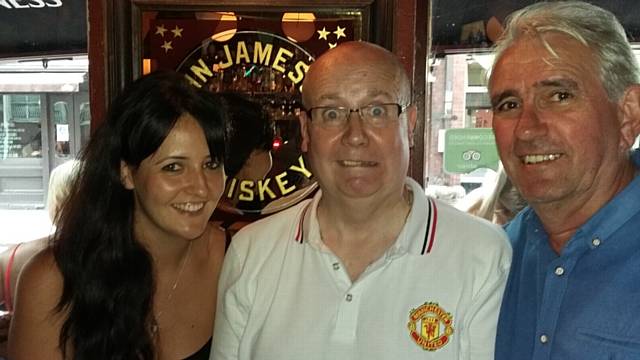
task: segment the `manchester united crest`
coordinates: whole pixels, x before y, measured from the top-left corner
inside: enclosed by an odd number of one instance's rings
[[[436,303],[431,302],[427,302],[417,308],[412,310],[409,315],[409,321],[407,325],[412,339],[425,350],[430,351],[435,351],[445,346],[449,341],[454,331],[453,326],[453,317]]]

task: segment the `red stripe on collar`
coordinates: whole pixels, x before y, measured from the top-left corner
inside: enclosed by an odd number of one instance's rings
[[[431,198],[427,198],[428,202],[428,208],[429,210],[427,220],[427,224],[425,232],[425,237],[422,248],[421,255],[424,255],[430,253],[432,249],[435,242],[435,236],[437,220],[437,208],[435,202]]]
[[[295,241],[301,244],[303,243],[304,239],[304,222],[306,214],[308,210],[312,203],[311,201],[310,203],[306,205],[299,219],[299,220],[296,232]]]

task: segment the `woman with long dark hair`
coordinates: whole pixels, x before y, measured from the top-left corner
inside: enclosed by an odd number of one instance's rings
[[[190,86],[180,74],[161,72],[148,75],[134,82],[115,100],[103,125],[93,136],[82,156],[81,168],[69,199],[61,210],[58,226],[49,248],[35,256],[21,274],[9,342],[10,359],[27,359],[185,359],[208,358],[216,301],[217,280],[224,253],[224,233],[208,221],[224,189],[224,107],[217,96]]]

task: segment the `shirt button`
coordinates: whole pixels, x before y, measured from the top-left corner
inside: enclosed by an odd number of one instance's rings
[[[353,297],[352,294],[347,294],[346,296],[346,300],[347,302],[351,302]]]
[[[592,241],[592,245],[595,247],[597,247],[601,244],[601,240],[598,238],[594,238]]]
[[[340,268],[340,266],[338,262],[332,264],[334,270],[339,270]]]
[[[563,267],[559,266],[555,268],[555,271],[554,271],[557,276],[561,276],[563,275],[565,271]]]
[[[540,337],[540,341],[543,345],[544,344],[548,343],[548,339],[549,340],[547,335],[546,334],[542,334]]]

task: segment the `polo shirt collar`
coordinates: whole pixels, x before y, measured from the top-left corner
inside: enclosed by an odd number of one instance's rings
[[[435,242],[435,233],[437,225],[437,210],[436,202],[425,195],[420,185],[411,178],[406,178],[405,183],[413,193],[413,199],[412,206],[405,223],[396,241],[383,256],[389,258],[399,257],[407,253],[419,255],[426,255],[430,252]],[[322,195],[322,190],[318,190],[311,202],[305,205],[297,220],[295,240],[300,243],[306,243],[320,251],[330,252],[329,248],[325,245],[321,238],[319,224],[317,220],[317,208]]]
[[[435,235],[437,227],[438,208],[434,200],[426,196],[421,186],[411,178],[406,178],[405,183],[413,193],[413,202],[405,223],[396,241],[391,247],[388,252],[389,256],[400,256],[407,253],[418,255],[425,255],[430,253],[436,240]]]

